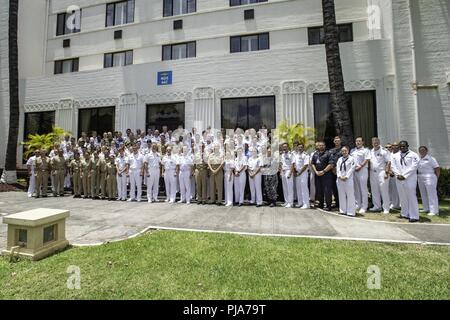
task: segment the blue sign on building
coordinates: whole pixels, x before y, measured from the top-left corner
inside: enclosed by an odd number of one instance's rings
[[[158,72],[157,75],[157,85],[171,85],[172,83],[172,71],[164,71],[162,72]]]

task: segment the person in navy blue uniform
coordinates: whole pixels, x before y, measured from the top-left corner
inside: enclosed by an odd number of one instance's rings
[[[324,142],[318,142],[318,151],[312,156],[311,164],[315,174],[316,195],[316,199],[319,203],[317,208],[323,208],[328,211],[331,211],[333,182],[334,176],[332,171],[334,164],[330,153],[326,151]],[[324,205],[324,200],[325,202],[325,208]]]
[[[341,148],[342,150],[342,142],[340,136],[336,136],[333,141],[335,146],[335,147],[329,150],[330,155],[333,163],[333,167],[332,171],[334,178],[333,177],[332,189],[333,199],[334,197],[336,207],[339,208],[339,198],[337,184],[337,174],[336,165],[340,157],[342,157]]]

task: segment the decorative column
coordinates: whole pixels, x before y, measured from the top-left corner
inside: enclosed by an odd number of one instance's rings
[[[201,132],[209,126],[214,127],[215,113],[215,93],[214,88],[211,87],[195,88],[194,90],[193,97],[193,111],[189,116],[188,112],[186,115],[186,123],[192,123],[193,127],[197,128],[197,132]],[[190,115],[194,117],[191,119]]]
[[[309,114],[308,110],[307,87],[307,82],[300,80],[295,81],[287,81],[282,83],[282,94],[283,100],[281,120],[287,120],[288,124],[293,125],[291,124],[302,123],[306,126],[312,126],[312,115]]]
[[[55,125],[67,131],[74,133],[77,130],[74,126],[74,103],[73,99],[62,99],[59,103],[56,110],[55,119]]]
[[[144,129],[145,125],[145,114],[138,114],[138,97],[136,93],[132,94],[125,94],[121,95],[119,101],[118,106],[116,110],[116,124],[115,122],[116,131],[120,131],[125,132],[129,128],[133,130],[137,129],[139,123],[139,128]],[[141,123],[143,119],[144,123]]]
[[[384,105],[384,117],[386,136],[386,141],[392,142],[398,140],[400,135],[399,128],[400,125],[399,120],[399,109],[397,99],[395,81],[395,75],[389,75],[383,78]],[[379,103],[377,107],[382,107]]]

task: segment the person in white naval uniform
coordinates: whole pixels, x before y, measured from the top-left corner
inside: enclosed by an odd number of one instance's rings
[[[146,181],[147,189],[147,194],[148,202],[150,203],[154,202],[158,202],[159,187],[160,171],[161,157],[158,151],[158,146],[156,143],[152,143],[150,150],[152,150],[144,156],[144,169],[146,173],[147,183]]]
[[[238,147],[236,152],[237,154],[235,161],[234,176],[235,174],[234,186],[235,202],[240,206],[242,206],[244,202],[245,189],[247,176],[246,172],[247,170],[247,159],[244,154],[244,151],[242,147]]]
[[[176,165],[177,167],[176,158],[172,154],[172,147],[167,147],[166,151],[166,155],[162,158],[162,163],[164,170],[164,175],[163,173],[164,178],[166,193],[166,198],[165,202],[174,203],[176,196]]]
[[[337,184],[339,200],[339,209],[340,213],[345,215],[352,216],[356,216],[356,205],[354,187],[354,180],[353,176],[356,168],[356,162],[354,158],[349,155],[349,148],[345,145],[341,150],[342,156],[338,160],[336,166],[337,180]]]
[[[128,171],[127,158],[125,155],[125,151],[124,147],[120,147],[119,150],[119,156],[117,157],[115,161],[117,172],[117,184],[118,200],[122,201],[126,201],[127,199],[127,179]]]
[[[263,205],[262,189],[261,180],[262,182],[261,173],[261,168],[263,165],[261,160],[258,155],[257,149],[253,146],[250,150],[251,154],[250,158],[248,160],[248,170],[250,189],[251,195],[251,199],[250,203],[254,205],[256,201],[256,206],[259,207]]]
[[[191,198],[191,183],[190,179],[193,174],[193,157],[189,153],[188,147],[185,144],[182,148],[181,154],[177,158],[177,168],[176,170],[178,174],[180,187],[180,199],[177,203],[183,203],[190,204]]]
[[[282,146],[282,153],[280,156],[280,174],[282,178],[282,184],[285,203],[284,207],[289,208],[293,207],[294,190],[293,189],[293,172],[294,168],[293,157],[289,150],[288,144],[284,143]]]
[[[395,175],[400,199],[401,209],[401,217],[405,219],[409,219],[410,222],[419,222],[419,213],[418,202],[416,193],[417,181],[417,171],[420,159],[418,155],[414,152],[409,150],[408,142],[404,141],[399,142],[400,152],[396,154],[392,157],[392,170]]]
[[[294,165],[295,173],[295,182],[297,195],[298,207],[302,209],[306,209],[310,208],[310,202],[308,186],[308,174],[307,170],[309,165],[310,159],[308,154],[304,150],[304,145],[301,143],[299,143],[296,148],[293,154]]]
[[[30,198],[32,197],[35,190],[36,181],[35,168],[36,158],[38,154],[38,151],[34,151],[33,156],[31,156],[28,160],[26,164],[28,170],[29,180],[29,187],[27,193],[28,197]]]
[[[141,201],[142,193],[142,185],[144,165],[143,166],[144,161],[144,157],[139,151],[138,145],[133,145],[133,152],[128,156],[127,161],[129,167],[130,185],[130,199],[127,201],[133,201],[137,200],[139,202]],[[137,194],[135,193],[137,188]]]
[[[437,185],[440,174],[440,167],[438,163],[435,158],[430,155],[426,146],[421,146],[419,149],[420,159],[418,169],[418,183],[422,201],[423,205],[423,211],[428,213],[429,216],[439,215],[439,204],[437,192]]]
[[[354,177],[355,181],[355,194],[357,209],[362,214],[366,212],[368,208],[368,165],[370,158],[370,150],[364,147],[364,141],[362,137],[358,137],[356,140],[356,148],[352,149],[350,155],[356,160],[356,165]]]
[[[400,201],[397,188],[395,175],[392,171],[392,164],[391,166],[390,175],[389,190],[390,198],[391,202],[390,209],[395,209],[400,210]],[[392,160],[393,155],[399,152],[398,142],[395,142],[391,144],[390,149],[390,156]]]
[[[234,195],[233,191],[234,181],[235,159],[233,149],[229,148],[227,148],[225,153],[224,174],[225,196],[225,206],[229,207],[234,205],[233,204],[233,195]]]
[[[390,164],[390,152],[382,148],[381,147],[379,138],[375,137],[372,140],[373,149],[370,150],[370,182],[372,198],[373,208],[370,209],[371,212],[376,212],[382,209],[384,214],[389,214],[390,210],[389,180]]]

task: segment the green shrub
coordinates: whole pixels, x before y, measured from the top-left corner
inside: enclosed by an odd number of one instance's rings
[[[440,177],[438,183],[438,194],[440,199],[446,199],[450,198],[450,168],[441,168],[441,172]]]

